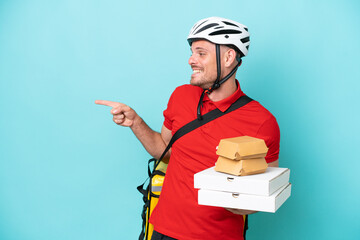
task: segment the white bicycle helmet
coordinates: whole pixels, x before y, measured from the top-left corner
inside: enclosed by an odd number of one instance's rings
[[[215,44],[226,45],[231,45],[235,47],[242,57],[247,55],[250,43],[250,35],[246,26],[235,21],[223,18],[217,17],[211,17],[200,20],[191,29],[187,39],[190,45],[194,41],[202,39],[207,40]]]

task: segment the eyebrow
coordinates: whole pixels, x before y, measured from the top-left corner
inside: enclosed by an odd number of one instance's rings
[[[201,47],[197,47],[193,50],[199,50],[210,51],[208,49]],[[192,48],[191,49],[192,51]]]

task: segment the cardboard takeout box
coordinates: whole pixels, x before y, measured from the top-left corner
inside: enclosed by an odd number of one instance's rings
[[[234,159],[239,160],[253,158],[261,158],[266,156],[268,149],[266,145],[264,140],[252,137],[246,136],[240,136],[242,137],[229,138],[220,140],[220,142],[216,154],[230,159]]]
[[[291,185],[292,184],[288,183],[269,196],[252,195],[248,194],[244,194],[233,192],[227,192],[208,190],[204,189],[200,189],[198,193],[198,203],[201,205],[214,206],[219,207],[240,209],[275,213],[281,205],[290,197],[291,191]]]
[[[266,171],[268,165],[265,159],[265,158],[248,159],[244,160],[234,160],[219,156],[215,166],[215,171],[222,172],[239,176],[241,175],[242,176],[256,174],[262,173]]]
[[[265,173],[246,176],[235,176],[228,174],[215,171],[213,166],[200,172],[194,175],[194,188],[201,189],[205,189],[217,191],[221,191],[234,192],[255,195],[269,196],[280,188],[285,185],[289,182],[290,175],[290,171],[288,168],[268,167]]]
[[[216,165],[215,170],[217,171],[231,174],[240,176],[262,173],[266,171],[267,165],[265,158],[268,150],[264,140],[252,137],[246,136],[239,137],[223,139],[220,142],[216,153],[219,155]]]

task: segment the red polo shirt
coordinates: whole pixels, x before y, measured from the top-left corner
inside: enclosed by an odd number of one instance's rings
[[[235,240],[243,239],[243,219],[241,215],[234,214],[223,208],[197,205],[197,191],[194,187],[194,174],[215,165],[217,158],[216,149],[221,139],[241,136],[245,135],[264,139],[269,149],[266,159],[268,163],[278,159],[280,134],[278,125],[273,115],[255,100],[245,106],[208,123],[177,140],[172,147],[171,157],[169,163],[159,202],[152,214],[150,221],[154,226],[155,230],[168,236],[182,240],[216,240],[220,239]],[[174,133],[181,127],[196,118],[196,112],[199,99],[202,92],[201,88],[190,85],[184,85],[177,88],[173,93],[164,112],[165,120],[163,125]],[[206,94],[203,101],[202,115],[216,108],[224,111],[243,94],[238,83],[238,88],[236,92],[227,98],[217,102],[212,102]]]

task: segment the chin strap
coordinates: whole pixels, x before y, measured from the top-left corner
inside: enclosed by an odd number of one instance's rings
[[[213,85],[209,88],[204,90],[201,95],[200,98],[197,108],[197,118],[198,120],[202,120],[201,109],[203,105],[203,100],[205,93],[208,94],[212,93],[213,91],[217,89],[234,74],[243,61],[239,58],[237,58],[238,63],[227,76],[220,80],[221,72],[220,50],[220,45],[218,44],[216,44],[216,52],[217,72],[217,78]]]

